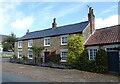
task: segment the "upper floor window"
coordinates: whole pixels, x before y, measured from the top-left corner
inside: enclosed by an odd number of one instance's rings
[[[33,40],[28,40],[28,47],[32,47],[33,43]]]
[[[88,49],[89,53],[89,60],[95,60],[96,56],[96,51],[97,53],[98,49]]]
[[[33,54],[32,50],[28,50],[28,58],[31,59],[33,58]]]
[[[66,57],[68,53],[68,50],[66,48],[65,50],[61,50],[61,62],[66,62]]]
[[[22,48],[22,41],[19,41],[18,44],[18,48]]]
[[[68,35],[63,35],[65,36],[61,36],[61,45],[67,45]]]
[[[50,38],[44,38],[44,46],[50,46]]]

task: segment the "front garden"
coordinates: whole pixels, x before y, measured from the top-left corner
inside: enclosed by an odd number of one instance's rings
[[[68,39],[68,54],[66,58],[67,58],[67,62],[64,65],[60,63],[61,58],[60,55],[61,54],[56,54],[56,51],[50,52],[50,53],[47,57],[48,62],[43,63],[43,59],[41,55],[41,53],[44,49],[44,47],[37,47],[35,46],[31,47],[31,48],[33,52],[33,59],[28,59],[28,57],[27,56],[23,56],[23,57],[19,59],[14,55],[13,58],[10,59],[10,62],[15,63],[25,64],[30,65],[46,67],[54,68],[65,69],[70,69],[72,68],[85,71],[100,73],[107,73],[108,71],[107,53],[102,49],[99,49],[97,53],[96,52],[96,56],[95,60],[89,60],[88,54],[88,50],[85,47],[83,43],[84,41],[83,37],[79,35],[74,35]]]

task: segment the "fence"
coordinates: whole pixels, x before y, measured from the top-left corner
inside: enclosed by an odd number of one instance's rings
[[[0,52],[0,56],[13,56],[14,54],[14,52]]]

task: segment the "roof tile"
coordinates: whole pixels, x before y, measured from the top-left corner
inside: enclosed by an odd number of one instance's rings
[[[98,29],[97,29],[93,35],[89,38],[85,45],[93,45],[106,44],[116,43],[120,43],[120,34],[119,36],[120,30],[120,25],[116,25],[114,26],[109,27]]]

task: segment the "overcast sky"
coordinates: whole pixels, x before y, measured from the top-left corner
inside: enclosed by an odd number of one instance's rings
[[[61,26],[86,21],[88,20],[88,9],[87,5],[91,6],[94,10],[95,17],[95,21],[96,29],[110,26],[117,25],[118,23],[118,2],[0,2],[0,34],[9,35],[12,31],[18,37],[20,37],[24,35],[28,29],[31,31],[43,30],[44,29],[51,28],[51,25],[54,17],[56,18],[57,26]]]

